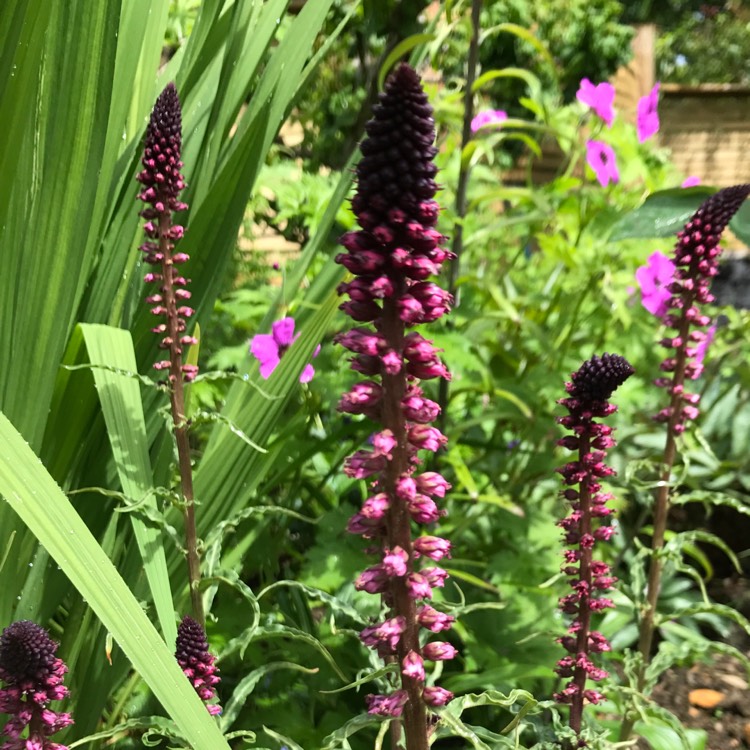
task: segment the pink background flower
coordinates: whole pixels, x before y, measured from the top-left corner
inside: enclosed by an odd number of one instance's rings
[[[658,97],[660,84],[657,82],[650,92],[639,99],[637,106],[636,128],[639,142],[643,142],[657,133],[660,125],[657,107],[658,107]]]
[[[665,255],[658,251],[651,254],[648,259],[647,264],[638,268],[635,275],[641,290],[642,305],[652,314],[661,317],[668,311],[668,303],[672,295],[667,286],[673,282],[675,268],[674,263]]]
[[[619,173],[617,168],[615,152],[609,144],[601,141],[589,140],[586,144],[587,155],[586,156],[587,162],[594,172],[599,183],[605,188],[611,182],[616,184],[619,180]]]
[[[703,361],[708,348],[713,341],[716,333],[717,327],[716,325],[712,325],[706,330],[705,335],[697,344],[695,348],[695,355],[694,360],[696,364],[701,364]]]
[[[681,187],[686,188],[696,186],[701,184],[701,178],[697,176],[689,176],[681,183]]]
[[[614,110],[613,106],[615,94],[615,88],[610,84],[605,82],[595,85],[587,78],[581,79],[581,82],[576,97],[581,103],[589,107],[611,128],[614,117]]]
[[[250,341],[250,353],[260,362],[260,374],[263,379],[267,379],[279,364],[281,357],[291,345],[300,336],[294,334],[295,322],[293,318],[287,317],[272,324],[272,334],[258,334]],[[298,379],[302,383],[308,383],[314,376],[314,369],[311,364],[307,364]],[[312,356],[317,357],[321,346],[317,346]]]
[[[499,124],[508,119],[508,116],[506,112],[502,110],[486,110],[478,113],[471,121],[471,131],[476,132],[481,128],[485,126]]]

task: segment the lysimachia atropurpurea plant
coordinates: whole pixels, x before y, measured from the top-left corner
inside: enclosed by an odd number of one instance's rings
[[[105,3],[93,9],[71,0],[70,28],[93,43],[84,45],[88,56],[96,49],[96,38],[115,44],[116,38],[119,55],[93,67],[91,61],[76,59],[77,50],[59,48],[60,58],[67,62],[54,71],[5,70],[3,79],[12,91],[16,80],[23,80],[24,95],[18,100],[20,108],[32,101],[38,108],[27,108],[46,113],[48,98],[65,97],[65,106],[46,120],[55,127],[41,131],[28,126],[29,139],[45,144],[48,153],[59,158],[64,192],[55,176],[56,160],[37,160],[45,168],[44,178],[31,183],[29,190],[18,189],[18,201],[42,187],[49,192],[28,206],[0,201],[3,253],[18,249],[21,260],[10,268],[49,267],[51,292],[20,272],[7,274],[24,300],[24,307],[15,308],[14,289],[1,297],[13,312],[0,317],[3,345],[10,339],[7,327],[32,329],[30,336],[14,336],[13,372],[3,373],[2,409],[13,412],[15,421],[24,411],[36,411],[47,437],[32,435],[22,417],[18,425],[55,478],[68,491],[97,487],[106,491],[71,495],[77,511],[87,520],[82,524],[54,482],[34,486],[35,492],[21,480],[43,473],[32,453],[12,441],[14,431],[3,422],[2,490],[12,507],[34,530],[63,570],[47,565],[44,550],[32,559],[35,539],[28,533],[24,539],[5,517],[1,523],[3,576],[12,584],[0,593],[2,606],[14,612],[9,618],[31,617],[46,624],[51,618],[60,634],[61,652],[72,665],[70,703],[75,703],[76,724],[61,742],[101,728],[102,705],[113,712],[107,730],[118,744],[137,743],[152,709],[138,705],[125,723],[122,709],[146,694],[132,664],[151,686],[171,715],[177,718],[180,732],[196,749],[225,747],[213,722],[201,725],[200,720],[210,718],[176,664],[170,628],[175,629],[174,610],[185,608],[184,544],[170,524],[180,525],[178,493],[163,491],[180,483],[173,468],[173,441],[170,430],[175,420],[164,419],[157,407],[165,396],[144,378],[143,395],[132,372],[144,372],[159,358],[151,317],[144,305],[138,251],[140,232],[135,214],[133,180],[146,116],[164,82],[175,79],[185,106],[184,154],[190,185],[186,189],[189,228],[178,248],[191,256],[189,264],[197,318],[205,320],[257,166],[264,161],[266,145],[273,136],[295,87],[302,85],[294,70],[301,69],[305,54],[302,30],[315,29],[313,13],[324,12],[324,3],[309,0],[299,23],[282,19],[284,35],[277,59],[276,52],[249,54],[244,38],[256,39],[265,51],[264,34],[255,31],[275,28],[284,3],[205,3],[189,46],[174,61],[155,85],[150,71],[155,70],[161,43],[159,26],[153,14],[145,14],[142,28],[153,36],[152,64],[142,66],[137,105],[124,98],[116,104],[126,111],[132,103],[132,121],[123,128],[122,111],[110,113],[106,106],[91,119],[78,105],[76,87],[67,85],[69,77],[94,75],[89,88],[79,100],[97,106],[109,103],[108,83],[116,75],[115,92],[131,91],[121,72],[128,69],[134,50],[144,49],[148,35],[129,29],[127,6]],[[336,689],[343,681],[334,677],[322,655],[314,665],[317,675],[282,677],[283,669],[271,663],[266,638],[282,643],[286,662],[303,667],[310,658],[311,644],[324,632],[328,645],[350,639],[334,656],[346,673],[354,661],[337,657],[356,653],[361,660],[360,643],[326,616],[326,604],[357,621],[346,603],[325,598],[335,587],[318,592],[300,582],[315,565],[306,559],[310,522],[295,516],[294,524],[287,524],[282,512],[303,510],[308,519],[327,501],[332,511],[344,509],[335,505],[335,451],[329,456],[313,440],[305,449],[319,461],[299,471],[303,478],[297,485],[285,481],[301,464],[295,447],[311,434],[288,436],[293,431],[279,415],[317,343],[324,337],[336,303],[331,301],[339,277],[316,259],[311,275],[315,288],[301,300],[296,297],[297,280],[273,304],[263,325],[248,330],[273,330],[272,322],[286,315],[291,297],[300,335],[294,346],[284,350],[271,376],[259,384],[266,392],[250,391],[243,377],[255,383],[255,372],[250,361],[241,363],[221,415],[228,418],[204,442],[196,429],[199,450],[192,457],[202,457],[195,463],[198,535],[205,537],[208,553],[204,557],[205,601],[219,620],[208,624],[213,640],[216,634],[233,637],[243,627],[243,633],[226,648],[221,662],[223,674],[234,670],[243,678],[254,678],[231,696],[223,694],[225,730],[236,720],[236,726],[260,726],[259,712],[283,723],[299,722],[287,731],[305,748],[346,746],[341,731],[338,743],[318,740],[355,702],[354,714],[363,703],[357,695],[348,701],[338,693],[334,699],[319,698],[314,680]],[[483,419],[483,429],[493,420],[500,450],[488,450],[486,456],[494,464],[498,487],[510,494],[508,500],[483,481],[481,466],[469,458],[470,471],[461,473],[460,461],[448,463],[449,478],[459,492],[452,492],[449,538],[460,547],[451,564],[456,571],[448,585],[452,594],[460,575],[467,570],[464,549],[475,556],[475,538],[494,554],[486,569],[477,544],[473,581],[467,585],[467,600],[472,603],[527,607],[530,598],[503,587],[503,571],[515,569],[507,563],[511,553],[527,559],[514,565],[528,580],[537,578],[538,567],[525,567],[529,557],[537,556],[521,530],[516,551],[499,538],[501,532],[512,539],[518,532],[521,514],[501,516],[522,494],[528,519],[541,517],[533,506],[546,481],[554,477],[544,452],[532,453],[527,434],[502,434],[515,429],[503,416]],[[534,254],[513,282],[528,291],[542,274],[546,276],[547,292],[539,306],[530,304],[533,326],[523,320],[523,313],[511,327],[489,307],[499,301],[513,309],[511,283],[476,316],[477,325],[487,325],[498,349],[507,348],[503,368],[518,359],[517,379],[510,387],[523,404],[525,396],[521,388],[532,392],[528,400],[547,415],[555,396],[548,398],[535,376],[543,368],[552,380],[566,369],[581,347],[591,345],[590,294],[578,319],[566,301],[580,298],[570,283],[535,261]],[[482,624],[475,609],[460,620],[456,635],[462,637],[462,670],[453,660],[438,679],[440,685],[460,696],[436,711],[447,717],[437,725],[434,737],[442,737],[449,718],[488,697],[466,697],[467,686],[527,684],[529,661],[522,662],[524,644],[517,631],[498,627],[503,611],[481,612]],[[460,414],[467,381],[458,381],[452,406],[457,426],[469,432],[466,442],[451,440],[459,448],[450,459],[468,457],[476,449],[476,415]],[[102,174],[94,177],[102,144],[86,139],[90,122],[110,123],[109,142],[117,146],[111,160],[104,160]],[[10,170],[14,184],[23,184],[26,166],[35,162],[17,140],[3,153],[4,165],[18,157],[20,166]],[[137,420],[141,412],[142,434],[134,444],[145,450],[130,449],[114,416]],[[92,373],[58,369],[61,347],[71,341],[66,364],[79,365],[95,360],[94,378],[99,397],[90,386]],[[262,619],[254,621],[254,593],[241,583],[274,582],[264,589]],[[51,413],[42,391],[38,403],[27,397],[36,394],[47,367],[55,394]],[[217,580],[226,573],[235,574],[233,592],[243,592],[242,607],[223,590],[216,596]],[[34,24],[17,27],[24,40],[36,43],[19,47],[32,57],[45,38],[33,36]],[[63,220],[61,232],[50,232],[50,226],[62,216],[71,217],[74,207],[63,203],[62,195],[81,202],[68,228]],[[91,581],[119,581],[108,558],[115,560],[130,588],[107,588]],[[8,98],[0,94],[3,122],[28,124],[23,116],[5,117],[14,113]],[[457,351],[442,336],[438,325],[433,334],[440,347],[447,349],[452,371]],[[523,414],[523,422],[533,430],[538,424],[548,433],[549,419],[537,419],[532,411]],[[112,667],[105,661],[105,630],[118,642],[112,650]],[[486,743],[514,742],[510,737],[490,738],[490,730],[476,729]],[[242,435],[267,448],[274,447],[271,455],[253,451]],[[579,270],[574,263],[586,264],[588,256],[583,250],[573,261],[569,282]],[[13,2],[13,18],[20,7],[39,11],[41,4]],[[39,320],[25,320],[25,305],[40,310]],[[515,472],[521,461],[528,459],[533,470],[525,476]],[[612,257],[603,257],[595,272],[610,272]],[[287,711],[292,700],[306,703],[294,718]],[[70,252],[92,251],[82,262],[70,262]],[[174,599],[153,581],[166,580],[177,594]],[[503,369],[496,369],[498,391],[508,385]],[[154,501],[154,495],[175,498],[175,508]],[[357,419],[336,435],[349,435],[360,427]],[[100,37],[88,37],[88,22],[98,23]],[[209,416],[192,410],[186,415],[197,424]],[[267,84],[260,85],[257,98],[253,64]],[[353,566],[343,561],[334,574],[350,574]],[[197,379],[190,386],[195,394],[210,381]],[[133,355],[132,363],[119,358],[120,345]],[[303,423],[306,415],[293,407],[295,426]],[[297,633],[281,630],[282,622],[300,625]],[[520,357],[513,338],[516,331],[524,341]],[[490,651],[497,644],[503,649],[503,664]],[[473,247],[492,261],[492,247]],[[162,628],[163,638],[147,623],[150,616]],[[58,8],[52,8],[50,24],[62,21]],[[495,409],[503,401],[493,393],[487,405]],[[505,279],[498,267],[490,267],[493,280]],[[79,600],[65,576],[85,595],[86,601]],[[55,83],[30,96],[40,81]],[[76,319],[89,323],[70,335]],[[108,402],[121,395],[127,409]],[[295,334],[280,336],[279,351]],[[601,297],[598,280],[587,288]],[[314,248],[306,252],[300,270],[312,257]],[[29,366],[30,350],[37,350],[39,357]],[[54,326],[56,336],[47,336],[44,326]],[[320,398],[315,384],[305,394]],[[298,575],[297,581],[278,580],[279,576]],[[154,717],[153,725],[164,728],[163,717]],[[21,378],[25,382],[14,390],[10,381]],[[90,529],[102,543],[94,549]],[[82,173],[79,166],[91,164],[91,173]],[[39,241],[49,231],[55,242]],[[112,741],[109,737],[91,741],[103,745]],[[111,513],[117,503],[127,514]],[[600,215],[601,203],[595,205],[591,216]],[[147,618],[132,595],[145,604]],[[7,185],[0,186],[0,195],[9,196]],[[71,281],[73,289],[55,296]],[[290,597],[276,596],[279,591],[292,591]],[[553,663],[538,658],[532,666]],[[46,262],[36,266],[30,261],[41,257]],[[69,281],[71,267],[81,270]],[[109,67],[118,59],[118,75]],[[100,323],[107,322],[120,326],[119,331]],[[161,563],[156,560],[160,550],[166,553]],[[602,328],[611,320],[602,313]],[[320,360],[331,364],[327,351]],[[466,334],[466,343],[480,338]],[[21,591],[16,581],[29,582]],[[315,504],[315,492],[325,499]],[[466,219],[474,222],[473,207]],[[545,358],[537,359],[540,344]],[[108,433],[101,422],[100,405]],[[245,662],[239,661],[247,645]],[[44,53],[54,60],[54,50]],[[224,33],[233,33],[231,44]],[[330,709],[323,719],[321,708]]]
[[[145,262],[155,268],[144,276],[144,281],[157,287],[145,300],[152,306],[151,314],[164,319],[151,330],[160,337],[159,348],[167,352],[168,358],[153,363],[156,370],[169,372],[167,381],[178,461],[184,516],[189,588],[194,616],[202,624],[205,620],[200,589],[200,561],[196,528],[194,491],[185,397],[185,383],[194,380],[198,370],[197,366],[183,362],[185,348],[198,343],[197,339],[186,331],[186,319],[192,317],[195,311],[185,303],[192,297],[180,267],[190,259],[186,253],[175,252],[175,242],[182,238],[185,227],[172,221],[173,213],[186,211],[188,206],[178,198],[185,185],[181,169],[182,128],[181,105],[174,83],[169,83],[156,101],[150,118],[142,160],[143,168],[136,179],[145,187],[138,198],[150,205],[139,213],[147,220],[144,229],[148,240],[140,246]]]
[[[665,424],[667,432],[659,484],[655,496],[650,560],[643,612],[639,623],[638,662],[636,669],[636,691],[644,691],[656,626],[657,608],[664,562],[663,556],[668,527],[671,494],[674,490],[673,472],[680,448],[679,439],[689,424],[699,416],[700,394],[690,389],[690,382],[701,377],[706,349],[712,337],[711,319],[704,307],[715,300],[710,290],[711,281],[718,273],[721,235],[750,193],[750,183],[722,189],[706,200],[678,235],[671,264],[652,256],[654,272],[666,277],[672,274],[671,282],[658,285],[652,276],[649,286],[643,288],[650,308],[671,332],[661,340],[661,345],[672,350],[660,365],[664,374],[655,380],[655,385],[667,391],[669,402],[653,417],[656,421]],[[633,728],[633,719],[626,716],[621,729],[621,739],[627,740]]]
[[[0,187],[0,233],[5,269],[1,282],[0,348],[9,366],[0,375],[3,453],[0,471],[0,540],[1,554],[0,623],[24,619],[61,626],[60,651],[70,669],[70,710],[77,722],[66,734],[79,738],[98,730],[105,705],[111,706],[110,729],[126,719],[122,710],[143,679],[175,723],[169,730],[198,750],[216,750],[227,746],[175,661],[176,611],[185,608],[184,559],[181,542],[164,544],[174,510],[156,501],[172,483],[172,440],[158,407],[164,396],[145,379],[142,393],[135,375],[159,359],[151,314],[144,305],[135,177],[149,111],[167,81],[175,80],[183,105],[183,159],[190,165],[189,232],[180,242],[180,252],[188,254],[197,321],[205,320],[221,285],[258,170],[293,102],[342,26],[312,54],[316,35],[332,3],[328,0],[311,0],[294,17],[285,15],[287,1],[203,3],[186,45],[159,71],[169,4],[149,1],[138,7],[116,0],[105,0],[94,8],[78,0],[50,9],[35,0],[13,0],[3,8],[2,45],[0,112],[4,123],[3,171],[7,178]],[[207,438],[203,465],[195,470],[195,494],[202,506],[197,532],[204,539],[223,520],[252,502],[255,487],[272,465],[237,435],[262,443],[268,439],[267,426],[299,386],[281,375],[271,400],[238,381],[233,401],[223,409],[224,425]],[[142,703],[120,732],[138,737],[144,730],[150,708]],[[304,317],[304,327],[324,328],[334,305]],[[318,288],[308,296],[312,309],[326,298]],[[104,657],[107,633],[114,638],[110,665]],[[332,211],[320,222],[324,237],[336,214]],[[348,178],[331,203],[338,207]],[[115,513],[119,503],[131,513]]]
[[[2,631],[0,638],[0,680],[5,684],[0,690],[0,713],[7,714],[9,718],[1,732],[7,739],[2,746],[3,750],[67,750],[67,746],[57,743],[49,738],[74,722],[70,714],[56,711],[49,707],[52,701],[60,701],[70,694],[63,680],[68,668],[63,661],[55,655],[58,647],[44,628],[28,620],[22,620],[13,623]]]
[[[419,557],[438,562],[450,553],[450,541],[429,534],[413,536],[412,524],[435,524],[442,514],[433,498],[443,498],[449,485],[437,472],[420,472],[419,450],[435,452],[445,443],[445,437],[429,424],[439,415],[438,405],[426,397],[418,381],[449,376],[434,346],[418,332],[408,330],[414,326],[435,321],[448,311],[451,299],[438,285],[428,280],[451,254],[439,245],[444,239],[435,228],[440,208],[434,198],[437,189],[432,111],[415,70],[403,63],[388,78],[360,147],[364,156],[357,168],[358,188],[351,204],[361,229],[347,234],[341,240],[347,251],[336,259],[356,277],[338,288],[350,298],[341,308],[358,323],[370,323],[373,328],[357,327],[337,337],[337,341],[356,355],[351,366],[368,378],[355,384],[342,398],[338,408],[345,413],[363,415],[381,424],[371,438],[372,449],[358,451],[346,461],[347,476],[370,480],[373,493],[349,523],[348,530],[374,542],[372,551],[380,560],[357,577],[356,588],[382,596],[387,618],[361,631],[361,640],[398,668],[400,686],[389,695],[368,695],[369,713],[401,719],[407,749],[418,750],[428,748],[428,707],[445,705],[453,695],[439,686],[426,686],[425,661],[453,659],[457,651],[448,641],[421,642],[420,631],[440,632],[450,628],[452,619],[429,605],[434,587],[442,587],[447,573],[440,567],[419,564]]]
[[[603,594],[612,588],[615,581],[607,563],[595,556],[596,543],[608,541],[615,530],[610,518],[612,494],[602,491],[601,481],[615,472],[605,463],[606,451],[615,445],[612,428],[595,420],[610,416],[618,408],[609,402],[610,396],[635,370],[623,357],[606,353],[586,361],[566,385],[568,396],[558,402],[568,410],[569,414],[556,420],[572,433],[560,439],[557,444],[577,453],[577,457],[558,470],[566,487],[561,494],[571,507],[571,513],[558,523],[564,531],[565,550],[563,572],[568,576],[572,592],[560,599],[560,607],[565,614],[574,618],[567,635],[559,640],[569,654],[559,661],[555,672],[570,681],[554,696],[558,702],[570,705],[569,727],[577,734],[581,734],[584,703],[600,703],[604,696],[599,690],[587,687],[588,681],[599,682],[608,676],[606,671],[596,665],[592,656],[611,649],[607,640],[599,631],[592,628],[592,616],[615,604]]]

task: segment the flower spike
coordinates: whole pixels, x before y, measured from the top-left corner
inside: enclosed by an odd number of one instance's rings
[[[711,319],[701,311],[701,306],[713,302],[714,298],[710,291],[711,280],[718,272],[718,259],[721,253],[720,240],[722,232],[750,193],[750,183],[722,189],[706,200],[678,235],[673,257],[674,277],[668,288],[670,295],[661,320],[674,331],[660,342],[663,346],[675,350],[661,363],[661,370],[668,374],[656,380],[656,385],[669,389],[671,395],[670,404],[655,416],[655,420],[667,423],[671,434],[678,435],[685,431],[686,422],[697,417],[699,395],[686,390],[684,381],[697,379],[703,371],[702,360],[708,345],[707,337]]]
[[[168,83],[154,105],[148,127],[142,161],[143,169],[136,178],[143,186],[139,199],[149,205],[140,214],[147,220],[144,229],[148,239],[141,246],[145,261],[159,269],[146,275],[145,282],[158,284],[157,291],[147,298],[152,314],[165,320],[151,330],[161,336],[160,348],[169,351],[169,357],[154,364],[156,370],[169,370],[169,379],[173,384],[180,375],[187,381],[193,380],[197,374],[197,367],[182,363],[183,346],[198,343],[194,337],[185,333],[187,326],[186,321],[195,311],[184,303],[192,296],[186,288],[188,282],[181,274],[178,267],[190,259],[186,253],[174,253],[175,242],[183,236],[184,227],[172,223],[172,213],[186,210],[188,206],[179,200],[179,196],[185,185],[181,171],[181,106],[174,83]]]
[[[216,696],[215,686],[219,684],[218,670],[215,664],[215,657],[208,652],[208,643],[205,631],[199,623],[191,617],[186,615],[178,627],[175,656],[178,663],[200,697],[207,705],[207,709],[211,715],[218,715],[223,711],[220,705],[207,703]]]
[[[204,622],[203,602],[198,585],[200,578],[200,560],[195,518],[194,498],[187,417],[185,411],[184,383],[195,379],[199,370],[196,365],[183,363],[183,347],[197,343],[196,338],[186,333],[188,320],[195,312],[186,303],[192,295],[187,289],[188,281],[178,268],[190,259],[185,252],[175,252],[175,244],[183,235],[183,226],[172,223],[172,213],[187,210],[187,205],[178,198],[185,185],[181,171],[182,122],[180,101],[174,84],[170,82],[159,96],[152,111],[147,131],[142,162],[144,168],[136,178],[144,187],[138,198],[149,205],[140,214],[147,220],[144,229],[148,240],[139,248],[145,255],[145,261],[156,269],[146,274],[144,280],[157,286],[156,291],[145,299],[152,306],[151,313],[161,320],[151,331],[161,336],[159,347],[168,352],[168,357],[153,364],[154,369],[168,371],[169,396],[180,471],[181,489],[185,504],[184,509],[188,575],[193,612],[200,623]]]
[[[698,378],[702,372],[704,354],[716,330],[699,306],[713,302],[710,287],[711,280],[718,272],[721,234],[750,193],[750,184],[742,184],[720,190],[706,200],[678,234],[673,259],[675,268],[673,281],[668,287],[670,295],[661,321],[674,330],[661,341],[662,345],[675,351],[661,363],[661,370],[669,375],[656,379],[655,384],[668,390],[670,404],[656,415],[655,419],[666,424],[667,433],[659,482],[655,495],[651,544],[651,557],[645,594],[645,603],[640,620],[638,650],[641,657],[635,675],[635,688],[640,692],[645,687],[656,625],[656,609],[660,591],[664,559],[662,554],[667,534],[673,478],[672,474],[677,454],[677,438],[685,431],[687,422],[698,417],[700,395],[686,390],[686,381]],[[634,725],[633,715],[627,715],[620,730],[620,742],[628,741]]]
[[[443,515],[434,498],[442,499],[450,485],[436,472],[417,473],[421,450],[436,452],[447,440],[431,423],[441,408],[424,393],[420,380],[450,377],[435,347],[412,327],[436,320],[448,311],[453,299],[430,279],[452,255],[442,245],[445,238],[436,230],[439,208],[436,200],[435,132],[432,111],[416,71],[402,63],[388,78],[361,145],[363,157],[357,166],[358,188],[351,204],[360,228],[340,238],[345,251],[335,259],[356,277],[338,288],[350,298],[340,308],[360,324],[335,339],[353,354],[352,369],[367,376],[340,399],[339,411],[362,415],[382,425],[371,439],[371,449],[358,451],[346,461],[345,473],[352,478],[372,478],[373,493],[349,523],[348,530],[374,541],[378,562],[359,574],[355,588],[379,595],[390,611],[384,622],[374,624],[360,633],[363,643],[377,650],[380,656],[400,664],[400,688],[388,695],[371,695],[367,699],[369,713],[402,718],[407,747],[427,750],[427,709],[444,705],[453,697],[449,690],[426,686],[425,662],[455,658],[456,650],[449,642],[420,643],[420,630],[439,633],[450,629],[453,618],[423,603],[444,583],[447,571],[430,564],[450,555],[450,542],[431,534],[412,536],[413,524],[433,524]]]
[[[0,691],[0,712],[11,716],[1,733],[9,739],[2,746],[2,750],[67,750],[66,746],[54,742],[49,739],[52,735],[73,723],[70,714],[53,711],[49,707],[50,702],[60,700],[68,696],[69,690],[62,684],[67,668],[63,661],[55,656],[58,644],[53,641],[46,630],[32,621],[16,621],[6,628],[0,637],[0,679],[6,684]],[[28,726],[27,738],[20,737]]]
[[[607,564],[594,558],[593,551],[598,541],[608,541],[615,529],[608,521],[612,511],[607,505],[612,496],[601,491],[601,479],[615,473],[604,461],[607,449],[615,445],[611,428],[594,420],[615,413],[616,407],[608,402],[611,395],[635,370],[622,356],[604,353],[601,357],[594,356],[583,364],[566,385],[569,396],[558,401],[570,414],[556,420],[573,433],[557,441],[559,445],[578,453],[577,459],[558,469],[566,488],[561,493],[571,506],[571,513],[557,524],[563,529],[566,547],[562,571],[569,576],[572,592],[559,600],[561,610],[574,618],[567,635],[558,640],[570,654],[558,662],[556,671],[559,676],[570,679],[566,686],[554,696],[559,703],[571,704],[570,727],[580,734],[584,701],[599,703],[603,697],[599,691],[585,688],[588,680],[598,682],[608,674],[593,663],[590,655],[609,650],[610,646],[602,634],[591,629],[591,614],[613,606],[612,601],[601,594],[610,589],[615,581]]]

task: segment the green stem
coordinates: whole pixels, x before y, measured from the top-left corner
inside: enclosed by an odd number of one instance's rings
[[[472,137],[471,124],[474,113],[473,102],[474,98],[473,89],[478,65],[480,26],[480,15],[482,0],[472,0],[471,13],[471,21],[472,33],[469,48],[464,96],[464,114],[462,126],[461,155]],[[463,250],[463,221],[467,212],[467,190],[470,173],[470,168],[461,157],[456,194],[456,218],[451,249],[456,257],[450,265],[448,273],[447,291],[453,296],[456,306],[458,303],[458,289],[457,284],[460,268],[460,261]],[[449,380],[441,379],[438,388],[438,403],[441,409],[437,424],[441,432],[445,432],[447,406],[449,397]]]

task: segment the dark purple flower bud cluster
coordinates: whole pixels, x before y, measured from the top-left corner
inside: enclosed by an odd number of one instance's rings
[[[408,744],[409,731],[426,734],[426,707],[443,706],[453,695],[443,688],[425,686],[425,660],[453,659],[457,651],[450,643],[441,641],[420,645],[420,629],[436,633],[450,629],[453,618],[427,604],[435,587],[442,587],[448,573],[434,563],[450,555],[450,542],[430,534],[412,537],[412,526],[436,523],[444,513],[436,504],[451,486],[436,472],[418,473],[420,449],[435,452],[447,443],[442,433],[430,424],[438,415],[441,407],[426,396],[418,381],[450,376],[432,343],[410,327],[436,320],[448,311],[452,297],[429,279],[452,254],[439,244],[445,239],[436,229],[439,207],[436,201],[435,132],[431,109],[416,71],[403,63],[389,76],[361,145],[363,156],[357,168],[358,190],[351,204],[361,229],[344,235],[340,241],[347,251],[336,258],[356,277],[338,287],[350,299],[340,307],[357,322],[372,323],[373,329],[357,326],[335,339],[355,355],[351,367],[366,377],[341,397],[339,411],[366,416],[382,425],[370,440],[371,448],[358,451],[346,460],[345,473],[355,479],[371,478],[373,491],[349,523],[348,530],[378,543],[372,549],[379,561],[359,575],[355,588],[380,595],[390,611],[388,619],[363,630],[360,639],[386,659],[399,663],[402,688],[389,695],[368,695],[369,713],[403,717]]]
[[[206,634],[204,628],[195,620],[186,614],[178,627],[175,656],[178,663],[200,697],[206,703],[216,696],[215,686],[219,684],[218,669],[215,665],[215,657],[209,653]],[[207,704],[207,709],[211,715],[219,715],[222,711],[221,706],[216,704]]]
[[[594,356],[583,364],[566,386],[569,397],[557,401],[570,413],[556,420],[573,433],[557,441],[559,445],[578,453],[577,458],[558,469],[566,488],[561,493],[571,506],[571,513],[558,523],[564,531],[565,549],[563,571],[568,576],[572,592],[558,602],[563,612],[573,618],[568,634],[559,641],[570,654],[558,662],[556,673],[570,681],[555,697],[556,701],[572,705],[570,725],[578,733],[581,728],[581,717],[584,701],[598,703],[602,698],[600,691],[586,688],[586,680],[599,681],[608,674],[594,665],[590,655],[609,650],[610,646],[602,634],[591,629],[591,615],[613,606],[612,600],[600,595],[610,589],[615,581],[607,564],[592,557],[597,542],[610,540],[615,530],[608,520],[613,511],[607,504],[613,495],[602,491],[601,480],[615,473],[605,462],[606,451],[615,445],[611,428],[596,421],[615,412],[617,407],[608,402],[609,397],[635,370],[622,356],[604,353],[602,357]]]
[[[142,163],[144,168],[136,178],[144,186],[138,198],[149,205],[140,213],[147,221],[144,228],[148,240],[140,246],[146,262],[156,267],[155,271],[146,273],[144,281],[158,285],[156,291],[146,299],[152,306],[151,313],[165,320],[152,328],[153,332],[161,336],[160,348],[169,351],[169,357],[154,364],[156,370],[169,370],[170,381],[174,382],[180,371],[185,380],[193,380],[197,374],[197,366],[182,363],[183,346],[197,343],[193,336],[186,334],[186,319],[194,315],[194,310],[186,304],[192,295],[186,288],[189,282],[177,268],[190,259],[186,253],[175,252],[175,242],[183,236],[184,227],[172,223],[172,212],[185,211],[189,207],[178,198],[185,185],[181,172],[181,106],[174,83],[169,83],[155,102],[148,127]]]
[[[0,712],[10,716],[1,733],[9,739],[2,745],[0,750],[67,750],[66,746],[49,740],[54,733],[74,723],[69,714],[57,712],[49,708],[50,702],[60,700],[68,696],[69,690],[62,684],[67,668],[63,661],[55,656],[58,644],[53,641],[45,629],[30,621],[16,621],[6,628],[0,637],[0,679],[5,683],[0,692]],[[26,739],[20,736],[28,729]]]
[[[686,390],[684,381],[697,379],[703,371],[702,360],[709,334],[705,329],[712,321],[701,312],[700,305],[713,302],[714,298],[709,291],[712,278],[718,273],[718,258],[721,252],[720,242],[721,234],[750,192],[750,183],[722,189],[705,201],[679,234],[673,257],[675,268],[674,279],[668,288],[672,295],[663,321],[675,332],[660,341],[663,346],[674,349],[674,353],[666,358],[661,365],[661,370],[671,375],[655,380],[656,385],[669,389],[671,397],[670,405],[659,412],[654,419],[668,424],[672,435],[684,433],[686,422],[698,416],[699,395]]]

